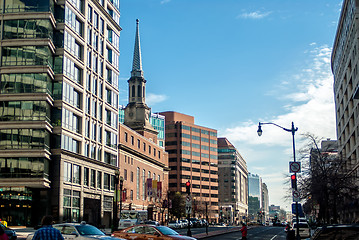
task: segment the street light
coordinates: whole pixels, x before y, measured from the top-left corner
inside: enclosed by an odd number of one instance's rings
[[[295,137],[294,139],[295,133],[295,132],[299,129],[294,127],[294,123],[292,121],[291,129],[288,129],[274,123],[269,122],[267,123],[263,123],[259,122],[258,128],[257,132],[258,136],[261,136],[263,132],[261,126],[264,125],[268,124],[276,126],[288,132],[291,132],[292,134],[292,138],[293,154],[293,158],[294,162],[296,162],[295,147]],[[296,223],[297,228],[296,237],[298,240],[300,239],[299,230],[299,215],[298,202],[295,202],[296,206]],[[297,182],[296,173],[294,173],[294,178]],[[294,189],[297,190],[297,184],[295,184]]]

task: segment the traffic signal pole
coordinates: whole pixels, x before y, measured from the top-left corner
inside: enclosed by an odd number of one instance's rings
[[[188,225],[187,236],[191,236],[190,237],[192,236],[190,224],[190,212],[188,211],[187,215]],[[186,185],[186,192],[188,196],[190,196],[190,192],[191,184],[188,180],[185,185]]]

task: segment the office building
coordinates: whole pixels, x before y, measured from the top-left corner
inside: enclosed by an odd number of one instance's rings
[[[163,206],[167,197],[169,168],[168,167],[168,155],[163,147],[158,144],[158,132],[152,125],[149,118],[151,110],[146,103],[146,81],[143,74],[141,56],[139,25],[139,19],[136,22],[136,29],[134,53],[133,65],[129,82],[129,102],[126,107],[121,110],[123,117],[123,123],[120,123],[119,132],[119,158],[120,176],[123,180],[123,191],[121,208],[128,210],[147,210],[148,218],[154,220],[161,221],[167,218],[160,214],[164,212]]]
[[[268,220],[269,220],[269,193],[268,188],[266,184],[267,183],[262,183],[262,210],[261,208],[262,223],[263,223]]]
[[[259,175],[250,173],[248,175],[248,190],[249,194],[248,201],[248,212],[250,220],[255,221],[259,220],[258,215],[261,210],[262,206],[262,179]]]
[[[121,29],[119,25],[120,12],[119,0],[38,0],[26,1],[0,0],[1,30],[0,105],[0,218],[7,221],[9,225],[38,225],[45,214],[52,214],[57,222],[79,222],[83,220],[96,225],[103,225],[108,227],[112,224],[114,195],[116,174],[118,170],[118,113],[119,39]]]
[[[230,219],[230,223],[233,224],[233,223],[238,224],[243,220],[243,217],[247,217],[248,211],[248,173],[247,166],[246,162],[235,147],[231,144],[227,138],[218,138],[218,170],[219,190],[218,188],[219,204],[220,208],[224,209],[225,207],[227,210],[230,205],[233,212],[233,218]]]
[[[359,0],[344,0],[342,7],[339,21],[333,47],[331,61],[332,70],[334,77],[334,89],[336,121],[337,127],[338,153],[341,158],[347,162],[343,170],[353,177],[357,177],[359,173],[359,123],[358,119],[359,111],[359,83],[358,66],[359,42],[357,37],[359,28],[357,20],[359,17]],[[354,204],[347,202],[348,209],[343,211],[346,213],[340,214],[343,221],[350,222],[357,222],[359,217],[358,197]]]
[[[196,207],[194,215],[200,217],[205,217],[205,205],[208,204],[208,213],[210,221],[218,221],[219,214],[218,209],[218,181],[217,138],[217,131],[209,128],[194,124],[194,117],[176,112],[170,111],[159,113],[165,117],[165,126],[166,132],[165,141],[166,150],[169,155],[169,164],[170,168],[169,179],[169,191],[186,193],[185,183],[190,180],[191,186],[191,194]]]

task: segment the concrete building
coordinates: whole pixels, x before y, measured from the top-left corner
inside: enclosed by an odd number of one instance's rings
[[[250,173],[248,175],[248,190],[249,194],[248,201],[248,211],[249,217],[251,221],[255,221],[259,220],[258,215],[262,208],[262,178],[258,175]]]
[[[345,159],[346,165],[344,170],[353,176],[358,176],[359,172],[359,143],[358,139],[359,133],[359,123],[358,119],[359,109],[359,86],[358,63],[359,44],[358,40],[359,26],[358,22],[359,14],[359,0],[344,0],[338,25],[333,47],[331,60],[332,70],[334,77],[334,91],[335,99],[338,147],[338,153],[341,158]],[[359,198],[354,202],[350,203],[350,212],[341,218],[347,221],[356,222],[359,220]]]
[[[119,0],[65,0],[61,1],[47,0],[20,1],[0,0],[1,27],[0,108],[0,218],[7,221],[9,225],[38,225],[44,214],[52,214],[57,221],[79,222],[83,220],[96,225],[110,226],[112,217],[116,174],[118,167],[118,77],[120,24]]]
[[[269,194],[268,189],[266,183],[262,183],[262,204],[261,213],[263,222],[269,220]]]
[[[205,217],[205,203],[208,203],[209,220],[217,222],[219,217],[218,206],[218,171],[217,148],[217,131],[206,127],[195,125],[193,116],[192,116],[170,111],[159,113],[165,117],[165,124],[166,132],[165,141],[166,150],[169,155],[169,164],[170,168],[169,181],[169,191],[186,193],[185,183],[190,180],[191,186],[191,194],[196,203],[196,212],[194,216]]]
[[[119,132],[119,157],[120,177],[123,177],[122,209],[141,210],[147,210],[149,219],[160,221],[163,220],[161,213],[161,209],[164,201],[167,197],[169,168],[168,167],[168,155],[165,151],[164,147],[159,145],[157,139],[158,133],[151,124],[149,119],[150,109],[146,104],[145,97],[146,81],[143,74],[141,56],[139,28],[139,22],[137,19],[133,67],[131,73],[131,77],[128,81],[129,85],[129,104],[123,109],[124,115],[123,119],[124,124],[120,123]]]
[[[228,219],[230,224],[239,224],[243,219],[243,217],[247,217],[248,211],[248,173],[246,161],[242,157],[236,148],[229,142],[227,138],[218,138],[218,176],[219,182],[218,193],[219,205],[220,209],[226,209],[230,208],[233,213],[230,215],[234,217]]]

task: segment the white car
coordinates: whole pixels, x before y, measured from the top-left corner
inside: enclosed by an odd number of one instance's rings
[[[303,222],[299,222],[299,234],[301,238],[310,238],[311,234],[310,233],[310,228],[308,224],[309,223]],[[297,223],[293,223],[293,225],[292,230],[294,230],[297,234]]]
[[[102,231],[95,227],[84,222],[80,223],[70,223],[54,224],[53,227],[59,230],[64,238],[66,240],[92,240],[96,239],[107,240],[119,240],[119,238],[117,238],[105,235]],[[26,239],[27,240],[32,240],[34,233],[31,234],[30,233]]]
[[[181,223],[179,221],[173,220],[175,221],[169,221],[168,226],[169,227],[175,229],[181,228]]]

